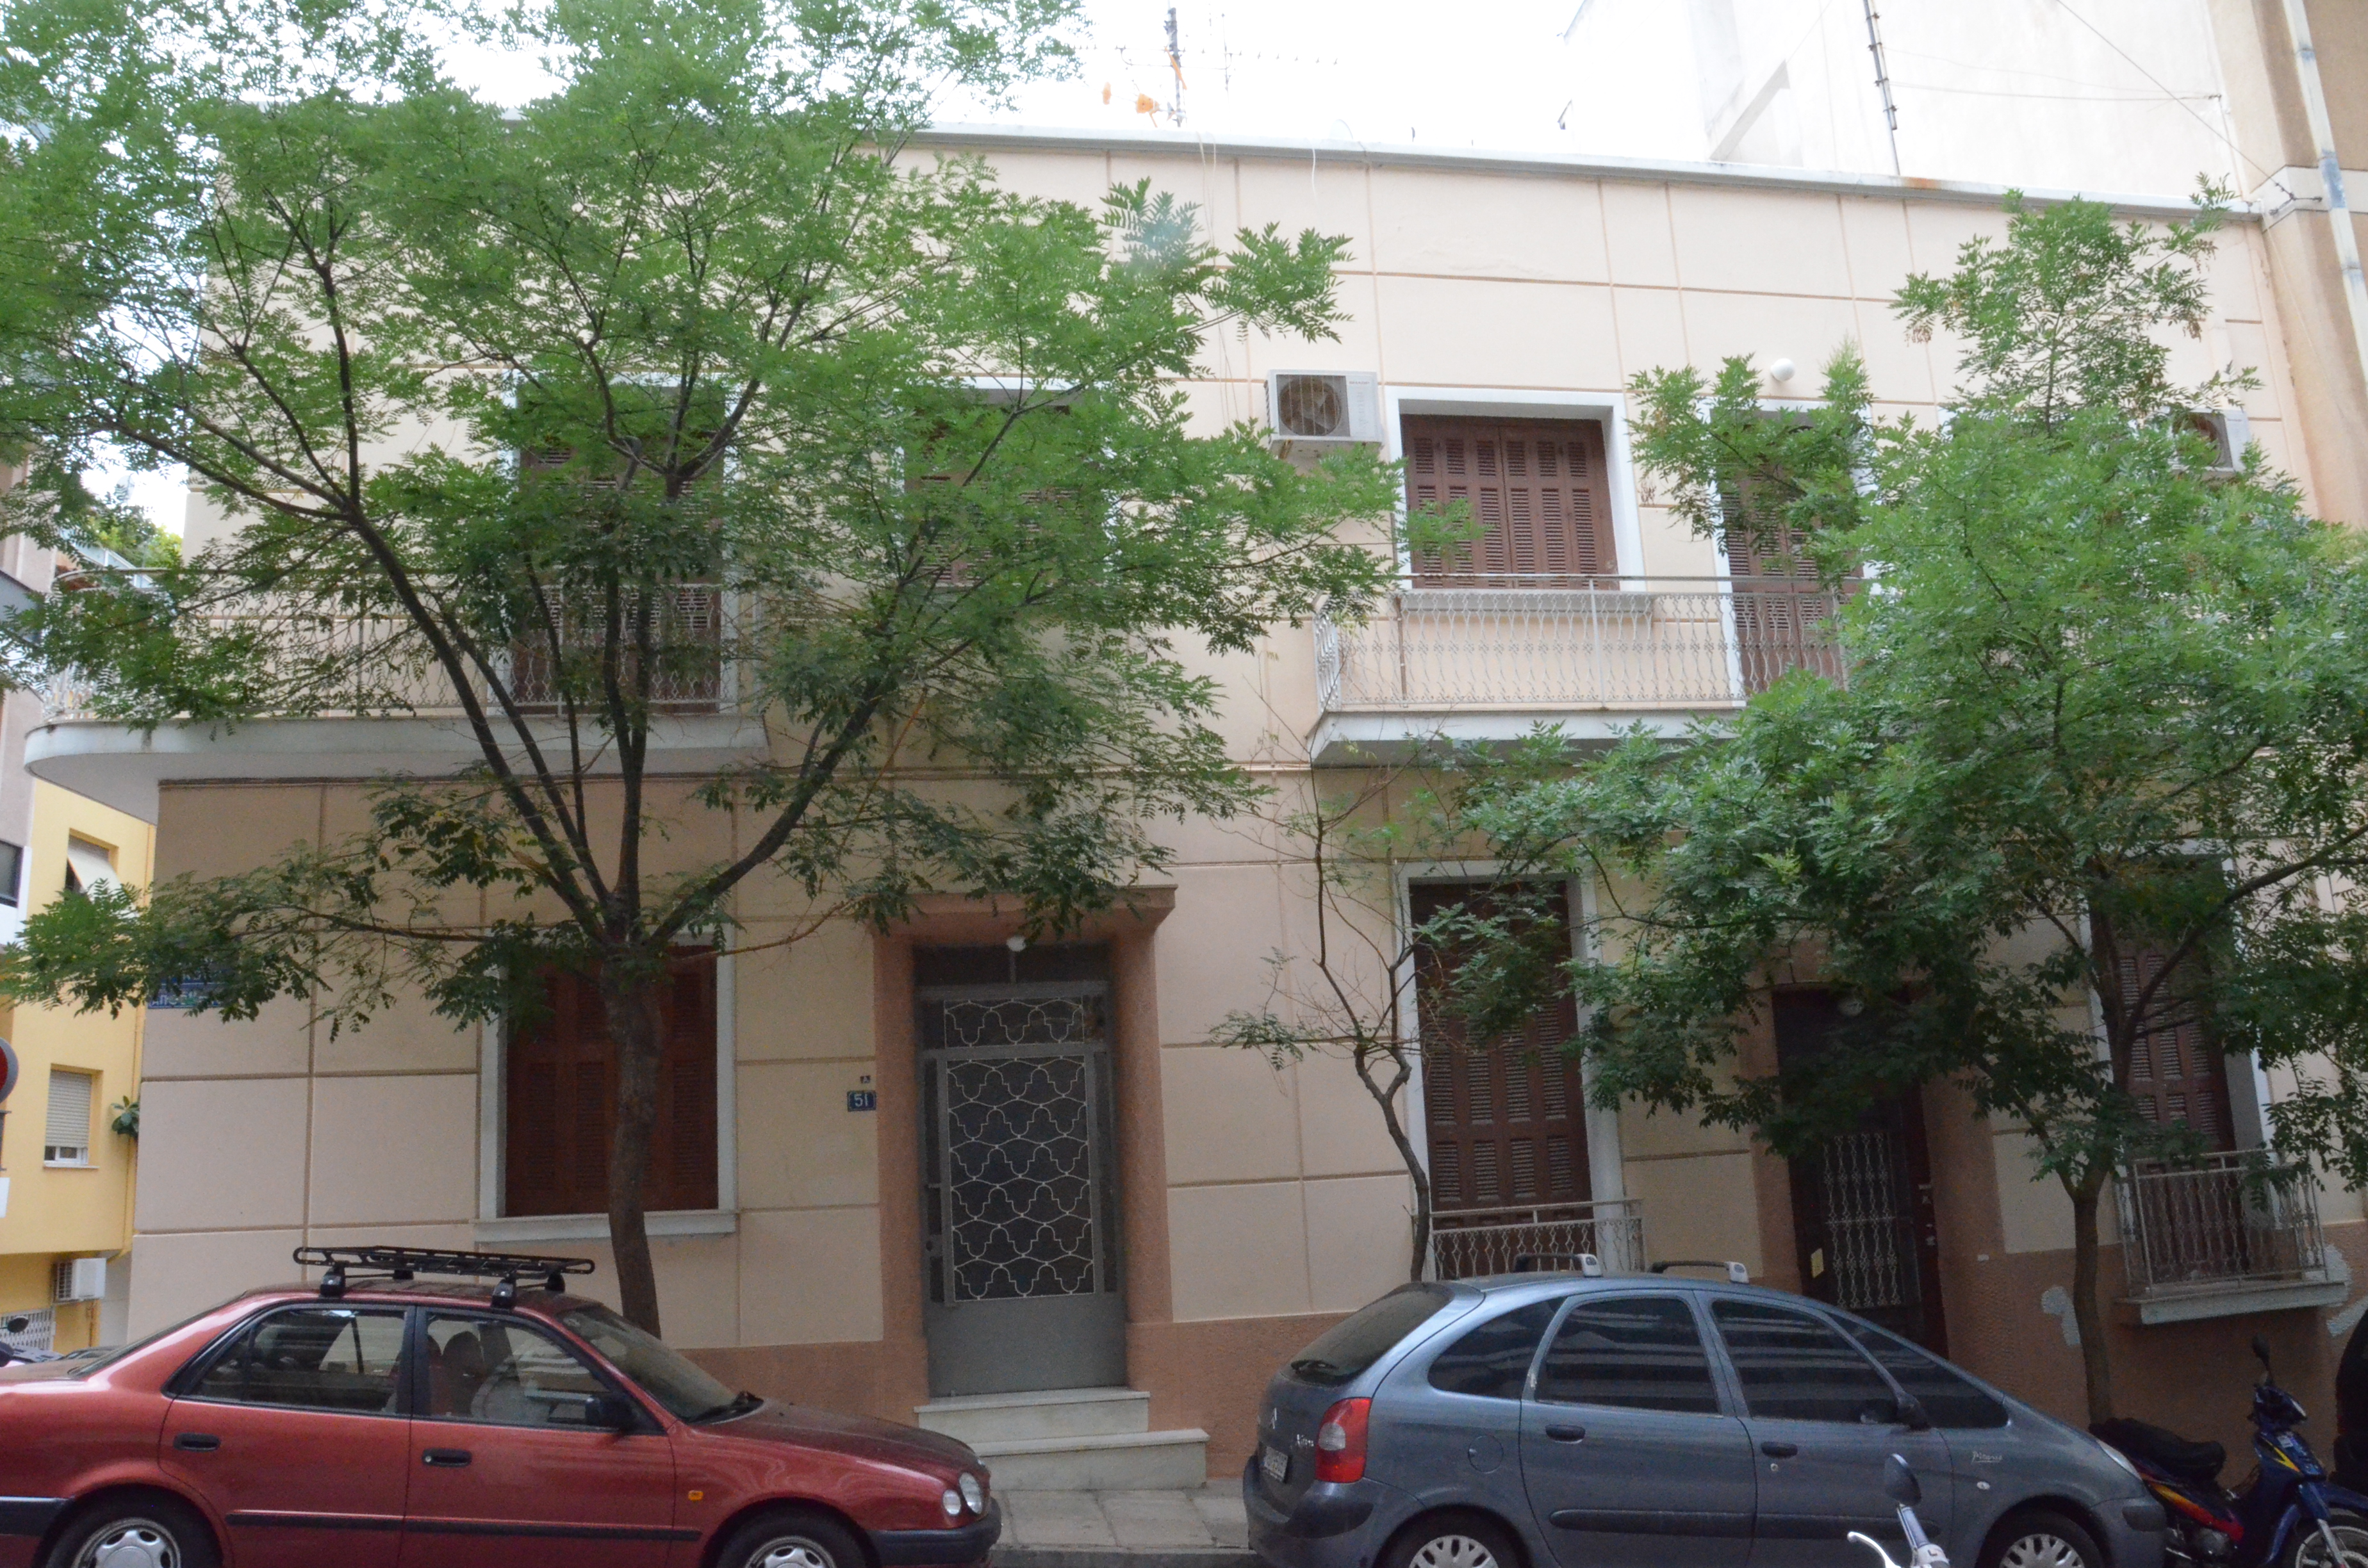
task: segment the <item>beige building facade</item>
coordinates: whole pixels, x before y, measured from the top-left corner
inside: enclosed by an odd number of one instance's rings
[[[1406,1276],[1408,1180],[1349,1067],[1323,1059],[1283,1067],[1211,1040],[1228,1014],[1268,1005],[1276,953],[1304,960],[1312,933],[1306,867],[1257,824],[1193,822],[1173,829],[1174,865],[1063,943],[1015,950],[1017,911],[947,899],[885,937],[838,925],[778,948],[802,910],[782,885],[747,884],[735,909],[750,948],[683,981],[670,1020],[683,1184],[652,1224],[666,1334],[742,1387],[903,1420],[951,1396],[986,1401],[971,1426],[1004,1478],[1123,1484],[1226,1474],[1251,1452],[1258,1390],[1292,1350]],[[1369,759],[1427,736],[1508,737],[1543,719],[1594,740],[1640,721],[1676,728],[1732,707],[1790,659],[1766,585],[1668,516],[1633,464],[1626,386],[1639,371],[1746,354],[1800,368],[1770,398],[1806,396],[1832,351],[1860,345],[1883,413],[1930,415],[1952,386],[1949,345],[1909,343],[1886,301],[1908,274],[1947,269],[1967,238],[2001,230],[1998,189],[1790,171],[949,130],[919,150],[981,153],[1015,188],[1086,202],[1143,176],[1198,205],[1212,233],[1274,222],[1349,235],[1338,342],[1215,336],[1189,398],[1206,428],[1286,413],[1330,409],[1425,483],[1500,462],[1508,504],[1543,519],[1486,593],[1409,583],[1369,626],[1278,628],[1253,654],[1212,660],[1232,754],[1290,801],[1351,786]],[[606,1256],[553,1086],[577,1081],[539,1037],[450,1025],[415,1005],[336,1034],[299,1002],[245,1025],[161,1010],[147,1024],[130,1331],[142,1334],[247,1286],[289,1276],[294,1245],[376,1242]],[[1846,1191],[1733,1135],[1642,1112],[1587,1113],[1571,1075],[1501,1059],[1418,1082],[1407,1109],[1469,1248],[1554,1231],[1633,1267],[1654,1258],[1731,1258],[1775,1286],[1832,1293],[1836,1270],[1802,1203],[1885,1205],[1927,1339],[2019,1395],[2077,1415],[2078,1368],[2061,1301],[2070,1278],[2070,1214],[2017,1139],[1936,1089],[1902,1112],[1875,1177]],[[31,742],[35,772],[156,824],[155,874],[221,874],[358,829],[373,774],[459,766],[466,746],[444,716],[123,731],[63,703]],[[2227,1278],[2169,1306],[2126,1290],[2121,1365],[2130,1409],[2219,1435],[2242,1413],[2243,1368],[2220,1351],[2258,1328],[2317,1380],[2368,1257],[2358,1198],[2321,1191],[2304,1261],[2277,1279]],[[2317,322],[2288,314],[2282,231],[2250,210],[2229,226],[2213,269],[2214,321],[2176,368],[2189,381],[2233,361],[2260,371],[2239,428],[2338,517],[2358,459],[2304,384]],[[723,704],[668,731],[656,768],[680,780],[667,854],[689,864],[729,853],[738,825],[689,804],[689,780],[763,741]],[[1000,1210],[962,1173],[996,1138],[1007,1174],[1031,1153],[1085,1174]],[[2232,1073],[2232,1142],[2258,1143],[2272,1083]],[[1084,1386],[1082,1430],[1041,1419],[1046,1391]],[[1405,868],[1402,908],[1474,868]],[[983,1240],[962,1226],[995,1212],[1004,1229]],[[984,1388],[982,1356],[1019,1369]],[[1036,1115],[964,1121],[982,1104]],[[2170,195],[2130,215],[2176,217]]]

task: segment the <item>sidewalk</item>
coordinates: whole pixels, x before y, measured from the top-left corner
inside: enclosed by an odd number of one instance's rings
[[[991,1558],[994,1568],[1250,1568],[1255,1561],[1247,1550],[1244,1506],[1238,1482],[1227,1482],[1190,1491],[1075,1492],[1012,1492],[1001,1494],[1005,1528]]]

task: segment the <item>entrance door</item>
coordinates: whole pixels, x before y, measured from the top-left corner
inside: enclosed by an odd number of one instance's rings
[[[1854,1129],[1830,1137],[1814,1151],[1789,1162],[1797,1257],[1804,1294],[1870,1319],[1941,1354],[1946,1354],[1932,1179],[1919,1096],[1912,1089],[1870,1110]],[[1789,1067],[1826,1049],[1844,1020],[1832,993],[1820,989],[1778,991],[1772,1001],[1779,1062]]]
[[[931,1393],[941,1396],[1123,1384],[1125,1311],[1119,1265],[1111,1142],[1110,994],[1100,981],[1066,981],[919,988],[916,993],[925,1121],[926,1327]]]
[[[1520,1254],[1598,1254],[1615,1271],[1642,1268],[1644,1259],[1627,1257],[1624,1233],[1599,1229],[1591,1204],[1584,1087],[1577,1060],[1565,1050],[1577,1031],[1576,1004],[1566,992],[1526,1019],[1520,1028],[1478,1050],[1468,1039],[1462,1018],[1442,993],[1463,959],[1458,953],[1425,949],[1418,962],[1417,1004],[1423,1045],[1423,1093],[1434,1210],[1433,1259],[1438,1278],[1465,1278],[1508,1271]],[[1487,909],[1485,885],[1422,882],[1410,888],[1410,916],[1417,926],[1463,904]],[[1559,932],[1568,930],[1567,891],[1556,889],[1546,906]]]

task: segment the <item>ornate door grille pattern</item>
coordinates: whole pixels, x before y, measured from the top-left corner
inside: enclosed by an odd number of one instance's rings
[[[1469,544],[1418,552],[1415,563],[1417,581],[1485,585],[1500,577],[1508,587],[1585,587],[1589,574],[1613,568],[1601,426],[1591,420],[1510,423],[1469,419],[1408,418],[1405,423],[1410,508],[1418,514],[1466,500],[1486,533]]]
[[[1851,1311],[1909,1305],[1916,1301],[1909,1272],[1910,1217],[1901,1210],[1896,1141],[1887,1129],[1841,1134],[1827,1142],[1822,1153],[1826,1223],[1836,1304]]]
[[[1425,953],[1417,1005],[1424,1039],[1424,1095],[1434,1208],[1440,1212],[1524,1203],[1567,1203],[1589,1197],[1580,1072],[1562,1048],[1576,1031],[1576,1005],[1566,996],[1526,1020],[1520,1031],[1478,1051],[1465,1045],[1461,1024],[1435,1000],[1452,958]],[[1474,896],[1479,890],[1463,884],[1425,884],[1411,889],[1410,914],[1417,924]]]
[[[1000,994],[922,993],[923,1055],[930,1144],[927,1197],[931,1301],[940,1304],[1088,1295],[1115,1290],[1109,1238],[1105,1126],[1109,1040],[1107,992],[1098,984],[988,987]]]

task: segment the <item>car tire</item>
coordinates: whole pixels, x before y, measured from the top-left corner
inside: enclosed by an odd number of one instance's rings
[[[90,1568],[101,1562],[131,1568],[219,1568],[220,1560],[211,1530],[194,1511],[171,1498],[151,1494],[105,1501],[69,1520],[44,1562],[44,1568]]]
[[[2368,1519],[2348,1510],[2330,1509],[2328,1521],[2341,1549],[2341,1562],[2337,1563],[2322,1534],[2307,1520],[2301,1520],[2282,1558],[2280,1568],[2368,1568]]]
[[[1512,1533],[1496,1520],[1478,1513],[1452,1511],[1424,1516],[1399,1531],[1383,1553],[1376,1568],[1523,1568],[1524,1559]]]
[[[714,1559],[715,1568],[865,1568],[867,1559],[863,1549],[847,1527],[824,1514],[784,1508],[757,1516],[734,1532]]]
[[[2107,1568],[2107,1559],[2090,1532],[2078,1521],[2053,1510],[2032,1509],[2013,1513],[1993,1529],[1981,1553],[1978,1568]]]

